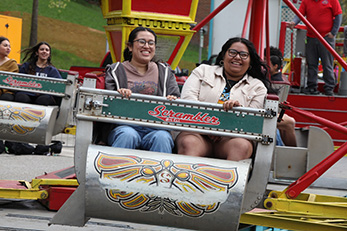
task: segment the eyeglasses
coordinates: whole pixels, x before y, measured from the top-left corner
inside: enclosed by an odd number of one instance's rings
[[[144,39],[136,39],[138,40],[134,40],[134,42],[138,42],[140,45],[141,46],[145,46],[146,44],[147,42],[149,47],[154,47],[155,45],[155,41],[151,40],[147,41]]]
[[[229,49],[228,51],[228,55],[233,58],[237,56],[238,53],[239,55],[242,60],[246,60],[249,56],[249,53],[244,51],[242,51],[240,52],[234,49]]]

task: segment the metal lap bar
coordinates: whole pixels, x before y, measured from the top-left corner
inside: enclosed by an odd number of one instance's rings
[[[209,134],[233,137],[242,137],[250,140],[261,141],[264,139],[262,133],[264,117],[272,117],[273,114],[264,109],[257,109],[241,107],[235,108],[227,112],[224,111],[222,105],[217,104],[205,103],[183,100],[176,100],[170,101],[163,97],[134,94],[128,99],[121,96],[118,92],[112,91],[98,90],[80,87],[80,102],[77,119],[91,121],[96,121],[114,123],[123,123],[184,131],[198,132],[204,134]]]
[[[18,73],[6,72],[0,71],[0,88],[5,89],[19,91],[17,90],[36,93],[42,93],[62,97],[66,96],[65,91],[66,85],[70,85],[73,83],[69,80],[66,80],[48,77],[41,77],[37,76]]]

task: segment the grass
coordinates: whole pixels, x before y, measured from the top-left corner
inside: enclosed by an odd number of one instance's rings
[[[196,66],[196,62],[197,64],[199,61],[199,46],[197,45],[192,45],[192,44],[188,46],[179,64],[179,67],[182,69],[188,69],[190,73]],[[207,59],[208,53],[206,48],[205,47],[202,51],[202,60]]]
[[[99,30],[104,31],[103,25],[106,25],[106,21],[102,15],[101,8],[97,5],[88,3],[84,0],[70,0],[65,8],[66,9],[50,8],[48,0],[39,0],[39,15],[63,21],[77,24]],[[0,8],[0,12],[7,12],[12,11],[25,12],[31,14],[33,1],[25,0],[1,0]]]
[[[60,69],[69,70],[72,65],[83,66],[88,66],[95,67],[99,66],[99,63],[93,62],[83,59],[82,59],[74,54],[72,54],[68,52],[52,48],[52,63],[57,67]]]

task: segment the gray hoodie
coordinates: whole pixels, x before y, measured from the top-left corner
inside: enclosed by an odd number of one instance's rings
[[[180,93],[175,77],[171,68],[167,65],[163,63],[157,63],[159,76],[158,77],[158,87],[157,96],[164,96],[172,95],[180,97]],[[121,88],[127,88],[127,78],[124,67],[121,62],[117,62],[106,66],[105,85],[106,90],[117,90]]]

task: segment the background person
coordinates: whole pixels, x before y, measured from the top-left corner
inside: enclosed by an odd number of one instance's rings
[[[17,63],[14,59],[10,59],[8,56],[11,51],[11,47],[9,39],[5,37],[1,36],[0,37],[0,71],[14,72],[18,72],[19,71]],[[0,89],[0,95],[1,93],[0,100],[14,101],[14,93],[6,89]]]
[[[18,67],[17,63],[14,59],[10,59],[8,56],[11,51],[11,48],[9,39],[5,37],[1,36],[0,37],[0,71],[14,72],[18,72]],[[14,99],[14,93],[6,89],[0,89],[0,100],[13,101]],[[5,146],[2,140],[0,140],[0,154],[4,152],[5,150]]]
[[[51,48],[49,44],[45,42],[41,42],[36,45],[30,48],[23,50],[24,56],[23,61],[25,61],[20,68],[19,71],[21,73],[34,75],[42,77],[52,77],[61,79],[62,78],[59,72],[53,65],[51,62]],[[61,141],[55,141],[52,145],[38,145],[34,147],[30,144],[18,142],[14,142],[6,141],[5,145],[8,149],[8,150],[14,154],[32,154],[32,153],[45,155],[49,153],[51,148],[55,145],[61,145]],[[56,98],[50,95],[41,94],[21,91],[17,91],[14,98],[14,101],[24,103],[30,103],[42,105],[57,105],[58,103]]]
[[[280,135],[279,137],[276,137],[276,144],[281,146],[285,145],[288,146],[292,146],[296,147],[297,145],[295,131],[295,122],[296,122],[294,118],[289,116],[286,114],[284,114],[281,121],[277,123],[277,127],[279,131]],[[270,57],[269,70],[271,77],[271,81],[284,81],[282,75],[283,57],[282,53],[278,48],[270,46]],[[265,49],[264,54],[266,54],[266,50]],[[265,59],[266,61],[266,56]]]
[[[106,67],[105,84],[107,89],[112,90],[116,90],[125,97],[130,97],[132,92],[142,94],[161,96],[165,96],[169,99],[175,99],[180,96],[179,89],[172,71],[168,66],[161,63],[154,62],[153,59],[155,55],[157,39],[156,35],[151,29],[142,27],[137,27],[130,33],[126,48],[123,53],[124,57],[124,63],[117,62]],[[138,148],[140,149],[167,153],[171,153],[174,144],[170,132],[165,130],[139,126],[127,125],[119,125],[113,129],[108,136],[108,144],[114,147],[129,148],[134,149]]]
[[[302,0],[299,10],[301,14],[307,18],[307,19],[318,32],[332,48],[335,48],[335,37],[341,24],[342,18],[342,12],[340,4],[338,0]],[[317,89],[318,83],[318,70],[319,58],[321,59],[321,63],[323,68],[324,92],[327,95],[332,95],[336,84],[336,80],[333,67],[334,58],[332,55],[319,40],[309,28],[307,28],[306,60],[308,66],[307,87],[303,93],[310,94],[320,94]],[[296,15],[291,23],[289,23],[289,27],[292,29],[301,21]]]
[[[242,38],[236,37],[228,40],[223,46],[216,60],[217,65],[212,66],[203,64],[193,70],[191,74],[186,81],[182,89],[182,99],[214,103],[223,103],[223,107],[226,111],[236,106],[240,106],[258,108],[263,108],[265,98],[267,94],[268,90],[272,91],[271,85],[268,79],[268,69],[266,65],[259,57],[253,44],[249,40]],[[214,136],[208,136],[190,132],[181,132],[176,139],[177,150],[178,154],[182,154],[201,157],[210,156],[214,153],[215,157],[231,160],[239,160],[251,157],[253,150],[253,142],[243,138],[234,138]]]
[[[61,79],[62,78],[58,70],[54,66],[51,62],[51,48],[49,44],[45,42],[41,42],[36,45],[30,48],[28,48],[23,51],[24,55],[23,61],[25,62],[20,68],[19,72],[22,73],[34,75],[42,77],[50,77],[57,78]],[[15,101],[19,102],[28,103],[32,103],[42,105],[57,105],[58,103],[56,98],[52,96],[43,94],[39,94],[26,92],[17,92],[15,96]]]

